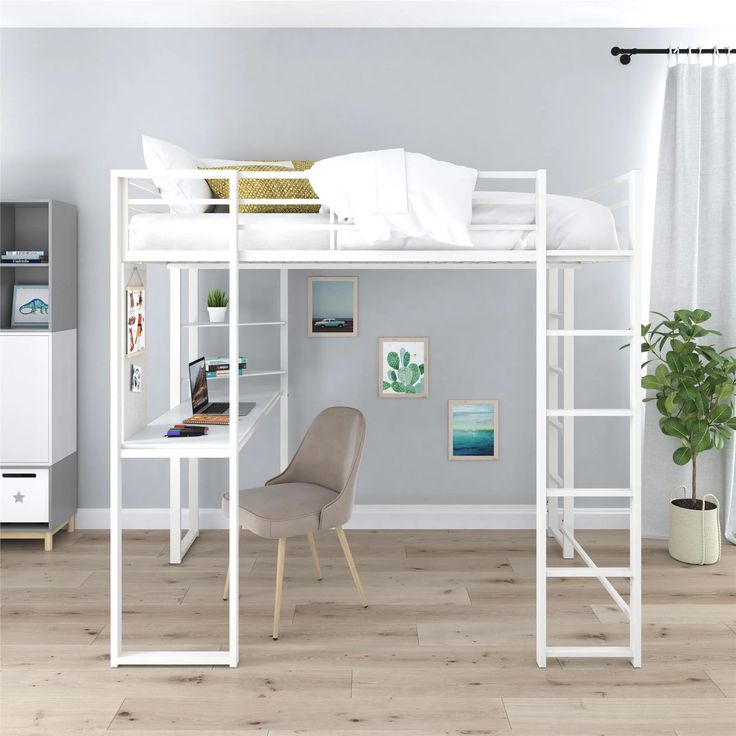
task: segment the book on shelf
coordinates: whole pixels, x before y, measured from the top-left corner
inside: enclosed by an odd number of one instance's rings
[[[2,262],[9,263],[41,263],[48,262],[48,255],[43,251],[5,251],[0,256]]]
[[[206,377],[209,379],[229,377],[230,373],[229,368],[228,370],[206,371]],[[240,368],[238,372],[241,377],[246,374],[246,368]]]
[[[205,368],[208,372],[212,371],[216,372],[223,371],[229,371],[230,367],[229,358],[217,356],[219,357],[205,358]],[[239,356],[239,368],[243,371],[247,366],[247,358],[244,356]]]

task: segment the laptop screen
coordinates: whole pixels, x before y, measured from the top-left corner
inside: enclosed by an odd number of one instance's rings
[[[209,403],[207,382],[205,366],[205,358],[203,357],[194,361],[189,364],[189,369],[190,387],[193,413],[196,413],[202,409]]]

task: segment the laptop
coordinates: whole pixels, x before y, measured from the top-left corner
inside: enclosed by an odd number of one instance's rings
[[[229,402],[210,402],[204,356],[189,363],[189,372],[192,407],[193,414],[216,415],[229,415]],[[255,402],[240,402],[239,407],[239,416],[246,416],[255,406]]]

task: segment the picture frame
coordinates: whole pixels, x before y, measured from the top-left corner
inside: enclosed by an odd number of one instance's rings
[[[378,341],[378,398],[427,398],[429,394],[429,339],[425,337],[380,337]]]
[[[13,292],[10,328],[23,329],[48,329],[51,307],[49,297],[49,284],[14,284]]]
[[[448,458],[452,461],[477,461],[498,460],[499,401],[494,399],[457,399],[448,401]]]
[[[142,370],[142,366],[137,364],[131,364],[131,383],[130,388],[131,392],[136,393],[142,393],[142,381],[143,375]]]
[[[358,333],[358,276],[309,276],[307,280],[307,333],[309,337],[356,337]]]
[[[126,329],[125,333],[126,345],[126,358],[144,353],[146,341],[146,324],[145,311],[146,299],[144,286],[127,286],[125,290],[126,310]]]

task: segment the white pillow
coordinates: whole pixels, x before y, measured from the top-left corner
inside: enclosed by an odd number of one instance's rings
[[[255,166],[272,165],[284,168],[294,169],[293,161],[266,161],[262,160],[258,161],[242,161],[226,159],[208,158],[202,158],[198,160],[200,166],[204,168],[236,166]]]
[[[198,159],[191,153],[174,144],[147,136],[143,135],[142,141],[145,164],[148,169],[197,169],[199,165]],[[205,179],[175,179],[171,178],[159,179],[154,178],[154,183],[161,193],[163,198],[175,200],[183,200],[187,198],[206,199],[212,199],[212,193]],[[209,209],[207,205],[198,205],[184,203],[169,205],[171,213],[182,214],[193,214],[202,213]]]

